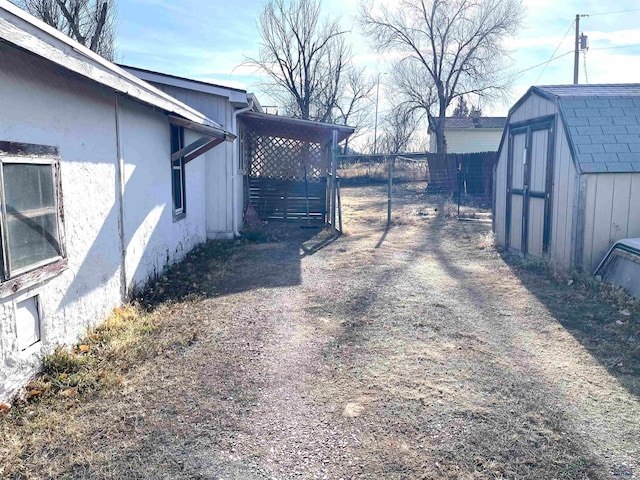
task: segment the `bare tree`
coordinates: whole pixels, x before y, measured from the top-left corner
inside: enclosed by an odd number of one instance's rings
[[[109,60],[113,60],[115,37],[115,19],[116,15],[114,0],[22,0],[17,3],[28,12]]]
[[[375,82],[366,74],[364,69],[359,69],[349,65],[346,70],[345,80],[340,87],[337,97],[333,115],[332,122],[338,124],[347,125],[355,128],[354,133],[344,142],[343,149],[343,153],[347,153],[349,142],[354,140],[360,136],[372,123],[372,107],[373,101],[372,96],[375,86]]]
[[[382,134],[379,140],[379,152],[386,154],[394,154],[407,152],[415,141],[415,134],[419,125],[419,120],[416,110],[399,106],[392,109],[385,117],[382,124]]]
[[[401,0],[393,10],[383,7],[375,12],[372,6],[363,6],[360,17],[362,25],[378,51],[395,53],[400,58],[393,66],[393,79],[404,106],[426,115],[430,129],[436,136],[436,153],[446,153],[444,125],[447,110],[454,99],[464,95],[469,95],[489,101],[503,94],[508,84],[504,69],[509,55],[503,44],[505,39],[515,34],[522,22],[524,10],[520,0]]]
[[[288,114],[299,118],[326,121],[331,119],[341,88],[341,84],[350,55],[338,19],[322,21],[321,16],[321,0],[293,0],[287,3],[283,0],[269,0],[265,6],[260,17],[259,30],[262,40],[260,52],[258,58],[248,58],[244,63],[257,67],[269,80],[262,86],[278,100]]]

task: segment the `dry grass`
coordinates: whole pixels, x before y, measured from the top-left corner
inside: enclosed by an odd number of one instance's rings
[[[269,243],[208,244],[172,269],[146,292],[142,310],[125,310],[83,341],[89,352],[59,353],[51,361],[49,377],[83,376],[85,384],[67,398],[57,386],[20,404],[1,420],[0,476],[15,478],[219,478],[236,479],[349,478],[366,479],[511,478],[544,479],[629,478],[640,469],[640,387],[637,382],[640,359],[627,340],[638,331],[638,305],[599,286],[551,274],[545,266],[499,254],[493,247],[489,224],[460,221],[436,214],[444,200],[419,190],[399,197],[392,227],[386,230],[384,187],[344,188],[346,234],[335,241],[325,233],[297,229],[263,232]],[[103,385],[93,372],[103,369],[113,381]]]

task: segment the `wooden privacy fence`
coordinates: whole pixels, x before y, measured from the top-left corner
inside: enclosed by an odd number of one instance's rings
[[[498,159],[498,152],[480,152],[482,153],[455,154],[457,163],[461,178],[459,186],[465,194],[481,196],[487,198],[492,197],[493,185],[493,171]]]
[[[308,221],[312,223],[326,223],[327,183],[326,178],[311,182],[306,185],[301,181],[295,181],[272,178],[249,177],[248,181],[249,185],[248,197],[261,220]],[[309,217],[307,217],[307,200],[309,208]]]

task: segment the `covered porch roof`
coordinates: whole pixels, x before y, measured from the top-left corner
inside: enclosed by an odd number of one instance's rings
[[[339,143],[344,140],[354,133],[355,129],[352,127],[299,119],[288,117],[255,112],[246,112],[238,115],[245,125],[258,135],[283,138],[326,145],[332,141],[332,132],[337,131]]]

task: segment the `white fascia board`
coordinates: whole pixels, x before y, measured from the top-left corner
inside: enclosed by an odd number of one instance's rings
[[[264,113],[264,111],[258,99],[254,93],[248,91],[247,96],[248,100],[253,102],[252,107],[252,111],[260,113]]]
[[[245,106],[248,104],[247,99],[247,93],[233,89],[228,89],[222,86],[196,81],[189,79],[166,75],[158,72],[151,72],[146,70],[138,69],[134,67],[122,67],[127,71],[148,82],[170,86],[210,94],[226,98],[233,104],[237,106]]]
[[[99,55],[5,0],[0,0],[0,39],[63,67],[79,75],[152,106],[183,117],[197,123],[217,128],[223,127],[196,110],[182,103],[105,59]]]

